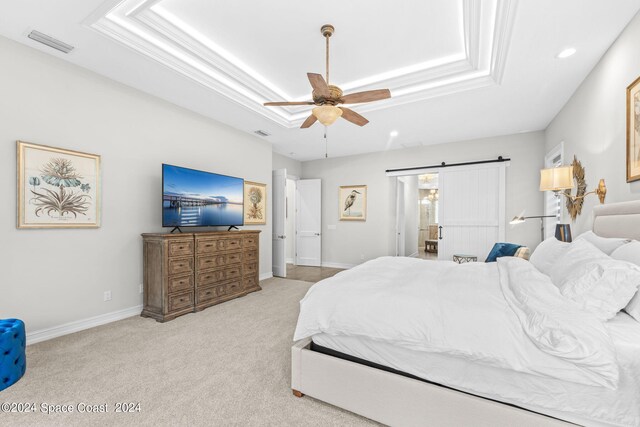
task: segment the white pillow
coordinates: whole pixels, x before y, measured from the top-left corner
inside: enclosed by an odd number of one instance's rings
[[[548,276],[550,276],[553,266],[557,261],[566,251],[570,245],[569,243],[559,241],[554,237],[550,237],[539,244],[534,251],[529,260],[539,271]]]
[[[628,304],[637,291],[640,284],[640,267],[625,261],[615,260],[604,254],[596,247],[584,239],[574,241],[555,266],[551,276],[553,282],[559,287],[562,294],[577,303],[584,309],[591,312],[602,321],[611,319]]]
[[[592,231],[588,231],[578,236],[575,240],[579,240],[584,239],[591,243],[607,255],[611,255],[612,252],[625,244],[630,242],[630,239],[618,238],[609,238],[601,237],[597,235]]]
[[[640,267],[640,241],[633,241],[620,247],[614,251],[610,256],[614,259],[630,262]],[[636,293],[636,294],[625,308],[625,311],[635,319],[640,322],[640,291]]]

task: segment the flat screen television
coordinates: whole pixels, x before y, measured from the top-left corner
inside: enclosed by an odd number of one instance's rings
[[[172,165],[162,164],[162,184],[163,188],[162,217],[163,227],[230,226],[243,225],[243,214],[244,180],[240,178],[180,167]]]

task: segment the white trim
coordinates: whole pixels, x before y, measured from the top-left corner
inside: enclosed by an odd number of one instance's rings
[[[412,257],[414,258],[418,257],[418,251],[415,252],[410,255],[408,255],[408,257]]]
[[[322,262],[321,266],[324,267],[336,268],[345,269],[349,269],[354,267],[358,265],[359,264],[351,264],[334,262],[328,261],[330,262]]]
[[[268,272],[264,273],[261,273],[259,277],[259,281],[265,280],[274,277],[273,274],[273,272]]]
[[[286,264],[294,264],[294,258],[286,258],[285,261]]]
[[[141,304],[133,307],[96,316],[80,320],[67,323],[49,328],[27,333],[27,345],[33,344],[69,334],[77,332],[131,317],[140,315],[143,307]]]

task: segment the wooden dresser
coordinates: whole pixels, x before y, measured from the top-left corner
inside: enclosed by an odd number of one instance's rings
[[[261,289],[259,285],[259,230],[243,230],[227,232],[205,232],[170,234],[143,234],[144,250],[144,307],[141,315],[162,322],[170,320],[187,313],[201,310],[208,307]]]

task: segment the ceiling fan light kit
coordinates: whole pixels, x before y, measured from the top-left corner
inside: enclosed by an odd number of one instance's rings
[[[339,108],[332,105],[324,105],[313,108],[312,113],[322,125],[328,126],[334,123],[337,119],[343,115],[343,111]]]
[[[313,73],[306,73],[312,88],[312,101],[290,102],[285,101],[269,102],[263,104],[267,106],[316,105],[311,114],[302,124],[300,128],[308,128],[317,121],[326,126],[333,124],[337,119],[341,117],[359,126],[367,125],[368,120],[356,112],[346,107],[338,107],[339,104],[350,104],[370,102],[390,98],[391,94],[388,89],[371,90],[345,95],[338,86],[328,84],[329,80],[329,39],[336,29],[331,25],[327,24],[321,27],[321,32],[326,41],[326,80],[321,74]]]

